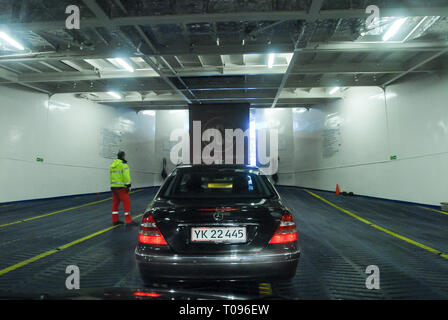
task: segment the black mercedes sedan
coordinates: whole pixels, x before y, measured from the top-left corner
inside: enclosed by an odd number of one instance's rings
[[[295,276],[300,254],[297,229],[291,212],[284,204],[271,182],[255,167],[240,165],[188,165],[177,167],[168,177],[160,188],[142,218],[135,255],[141,276],[146,283],[159,279],[241,280],[270,279],[289,279]]]

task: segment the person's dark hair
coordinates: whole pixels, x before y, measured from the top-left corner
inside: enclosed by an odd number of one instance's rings
[[[117,158],[123,160],[125,156],[125,152],[123,151],[119,151],[117,155]]]

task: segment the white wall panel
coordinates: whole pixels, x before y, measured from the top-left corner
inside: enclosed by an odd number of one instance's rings
[[[448,179],[448,110],[446,103],[448,99],[448,75],[434,75],[407,81],[390,87],[384,92],[379,88],[353,88],[344,92],[344,99],[325,105],[314,106],[310,111],[302,112],[298,109],[256,109],[255,114],[257,128],[267,127],[279,130],[279,183],[334,191],[337,182],[344,190],[363,195],[431,204],[447,201]],[[125,150],[130,164],[134,187],[159,184],[163,157],[168,160],[168,173],[175,167],[168,159],[172,144],[168,140],[174,129],[188,129],[188,111],[160,111],[138,114],[128,109],[110,107],[75,98],[71,95],[57,95],[49,99],[46,95],[8,88],[0,88],[0,166],[0,179],[8,184],[0,194],[0,202],[97,192],[108,190],[108,167],[111,161],[101,156],[102,128],[121,135],[120,149]],[[44,163],[36,162],[37,157],[44,157]],[[398,160],[390,160],[391,155],[396,155]]]
[[[170,161],[170,154],[171,148],[178,142],[170,142],[171,133],[175,130],[184,130],[189,133],[189,110],[158,110],[156,113],[156,135],[154,159],[156,170],[156,180],[159,185],[162,181],[161,174],[163,166],[162,162],[164,158],[167,160],[167,165],[166,170],[168,174],[175,168],[176,164]]]
[[[47,114],[46,115],[47,96],[43,94],[35,94],[24,91],[13,90],[8,88],[0,87],[0,157],[12,159],[31,159],[35,158],[39,151],[39,143],[43,140],[45,135]]]
[[[47,95],[7,88],[0,88],[0,161],[1,165],[0,180],[9,182],[0,195],[0,202],[32,199],[98,192],[109,190],[109,166],[113,159],[104,158],[101,150],[103,142],[102,130],[107,129],[121,137],[118,148],[126,151],[131,171],[133,188],[155,185],[155,163],[152,159],[155,145],[155,116],[139,114],[125,108],[118,108],[97,104],[68,95],[55,95],[49,99]],[[44,162],[36,162],[37,157],[43,158]]]
[[[403,84],[392,86],[387,89],[387,103],[390,132],[390,136],[391,152],[400,158],[404,158],[437,153],[448,152],[448,76],[442,76],[434,75],[426,78],[416,78]]]
[[[352,191],[357,194],[436,205],[443,201],[448,201],[448,178],[447,154],[448,148],[448,110],[446,103],[448,96],[448,76],[439,76],[433,75],[408,81],[388,87],[385,93],[379,88],[353,88],[345,92],[343,100],[326,105],[317,106],[308,112],[294,114],[295,185],[333,191],[338,183],[344,191]],[[324,157],[324,131],[339,123],[338,151]],[[397,156],[397,160],[391,160],[391,156]]]
[[[448,169],[446,165],[448,158],[448,154],[441,154],[424,157],[402,160],[381,162],[362,165],[350,166],[345,166],[334,168],[300,172],[296,173],[296,184],[299,186],[334,191],[337,182],[343,191],[353,191],[355,194],[397,200],[428,204],[438,205],[447,198],[447,192],[448,188],[446,178],[448,175]]]
[[[293,128],[292,116],[293,110],[290,108],[267,108],[263,109],[255,109],[254,117],[256,124],[256,131],[259,132],[259,130],[265,128],[270,129],[274,129],[278,131],[278,156],[280,160],[278,163],[278,170],[279,184],[288,185],[294,185],[294,178],[295,160],[293,156],[294,145]],[[270,144],[268,144],[266,148],[269,156]]]
[[[315,106],[308,111],[302,113],[294,112],[294,147],[296,159],[295,169],[298,171],[347,165],[351,165],[383,160],[387,158],[387,127],[384,100],[381,88],[359,88],[346,90],[344,99],[330,104]]]

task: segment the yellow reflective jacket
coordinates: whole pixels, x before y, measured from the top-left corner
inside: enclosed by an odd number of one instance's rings
[[[126,187],[126,186],[131,184],[130,172],[129,171],[129,166],[121,160],[119,159],[115,159],[111,165],[110,168],[110,179],[111,187]]]

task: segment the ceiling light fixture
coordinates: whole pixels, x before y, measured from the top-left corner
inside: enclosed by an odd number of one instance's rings
[[[144,110],[140,112],[142,113],[142,114],[151,116],[155,116],[156,112],[153,110]]]
[[[403,40],[402,42],[406,42],[414,33],[423,23],[424,22],[427,20],[428,16],[424,16],[426,17],[423,17],[420,21]]]
[[[307,111],[308,109],[304,107],[300,107],[302,108],[294,108],[294,112],[297,113],[303,113]]]
[[[106,93],[113,97],[117,99],[122,99],[122,96],[116,92],[112,91],[109,91]]]
[[[274,64],[275,56],[275,54],[274,53],[270,53],[268,59],[268,68],[272,68]]]
[[[12,46],[19,50],[24,50],[25,48],[18,42],[9,36],[9,35],[2,31],[0,31],[0,38],[2,39]]]
[[[115,58],[115,60],[119,65],[125,69],[130,72],[134,72],[134,68],[123,59],[121,58]]]
[[[393,37],[399,30],[404,23],[406,22],[407,18],[406,16],[406,18],[402,18],[395,20],[391,27],[389,28],[383,37],[383,41],[387,41]]]
[[[329,94],[332,95],[336,93],[336,92],[340,90],[340,87],[334,87],[330,90]]]

